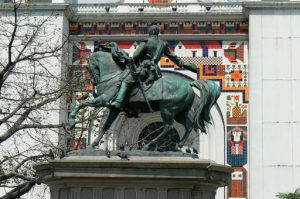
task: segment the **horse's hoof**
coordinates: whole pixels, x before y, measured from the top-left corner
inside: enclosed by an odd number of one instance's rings
[[[99,142],[97,143],[93,143],[90,145],[88,145],[92,148],[90,149],[95,149],[99,144]]]
[[[180,149],[185,145],[183,143],[179,143],[178,145],[177,143],[177,147]]]

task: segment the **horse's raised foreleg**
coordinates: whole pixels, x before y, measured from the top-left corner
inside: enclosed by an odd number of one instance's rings
[[[151,145],[155,143],[162,137],[166,135],[167,133],[172,132],[173,128],[174,129],[173,125],[174,117],[174,113],[170,109],[164,108],[162,109],[161,110],[161,114],[164,124],[164,128],[163,130],[159,135],[144,146],[143,146],[142,150],[148,150],[150,146]]]
[[[74,107],[69,115],[69,119],[68,124],[70,129],[74,128],[76,123],[75,121],[76,115],[80,109],[84,108],[85,107],[102,107],[107,106],[107,101],[104,97],[100,96],[97,97],[91,100],[86,100],[78,104],[78,106]]]
[[[91,145],[93,148],[99,145],[99,143],[102,138],[107,131],[111,126],[112,124],[115,120],[119,114],[119,111],[115,110],[110,110],[108,117],[99,133],[97,137],[93,142]]]

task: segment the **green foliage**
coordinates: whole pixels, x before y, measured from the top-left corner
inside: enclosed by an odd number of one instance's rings
[[[298,193],[278,193],[280,194],[276,195],[279,199],[300,199],[300,194]]]

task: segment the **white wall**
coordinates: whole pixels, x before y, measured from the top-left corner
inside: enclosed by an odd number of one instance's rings
[[[249,35],[249,64],[251,68],[249,72],[250,104],[250,170],[250,198],[255,199],[273,199],[278,192],[294,192],[295,188],[300,187],[300,133],[300,95],[299,91],[300,85],[300,68],[299,64],[300,46],[300,29],[299,25],[300,17],[300,10],[250,10]]]
[[[30,129],[28,130],[20,131],[13,136],[8,140],[0,144],[0,157],[13,155],[23,151],[23,155],[33,155],[40,152],[40,149],[45,149],[52,144],[56,147],[58,140],[58,135],[56,131],[48,130],[43,130],[37,131]],[[53,11],[38,11],[35,10],[31,11],[20,11],[19,14],[21,20],[25,21],[26,18],[30,24],[38,23],[39,20],[44,20],[51,15],[55,16],[48,21],[42,29],[42,30],[39,34],[39,41],[44,44],[37,48],[42,50],[46,46],[54,46],[55,44],[60,45],[63,41],[62,35],[67,33],[66,18],[63,11],[51,12]],[[59,87],[60,78],[63,74],[61,59],[51,58],[47,59],[41,60],[48,72],[47,74],[51,74],[56,78],[53,78],[49,81],[45,81],[41,78],[37,78],[38,83],[37,88],[38,90],[42,84],[43,86],[42,91],[48,92]],[[57,124],[62,120],[60,112],[60,106],[59,101],[49,104],[49,110],[47,115],[45,111],[41,111],[41,117],[39,117],[43,124]],[[7,47],[2,46],[4,37],[1,34],[0,39],[0,48],[0,60],[1,63],[6,63]],[[17,88],[23,88],[22,85],[25,86],[28,81],[26,77],[18,79],[12,75],[10,81],[17,85],[18,81],[20,86],[14,86]],[[19,63],[16,67],[16,71],[24,71],[28,73],[31,72],[32,63],[30,66],[27,62],[25,63]],[[39,186],[21,198],[37,198],[37,192],[42,193],[43,189]],[[5,23],[1,20],[12,19],[11,13],[1,10],[0,11],[0,16],[1,18],[0,23]],[[45,38],[48,39],[48,34],[52,35],[51,39],[52,42],[47,45],[42,42]],[[27,30],[26,25],[25,27],[19,28],[17,33],[19,36],[24,34],[24,31]],[[4,102],[0,102],[1,108],[10,107]],[[3,196],[5,190],[1,187],[0,192],[0,196]],[[37,67],[36,71],[44,70],[37,63]],[[12,90],[5,93],[8,93],[17,93],[16,90]],[[0,131],[4,133],[6,129],[0,127]],[[22,98],[16,94],[15,94],[17,100]],[[20,40],[16,39],[15,44],[19,44]],[[40,116],[40,115],[34,113],[33,117]],[[49,198],[49,196],[45,196],[41,198]],[[6,24],[5,27],[11,27]],[[13,102],[11,106],[14,106]],[[6,189],[7,192],[10,189]]]

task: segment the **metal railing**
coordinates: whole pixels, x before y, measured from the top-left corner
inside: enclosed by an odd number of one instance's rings
[[[118,13],[122,14],[141,13],[188,13],[211,12],[242,12],[243,7],[242,6],[242,2],[236,2],[210,3],[201,2],[197,3],[163,3],[159,4],[139,3],[121,3],[115,4],[117,3],[109,4],[75,4],[71,5],[72,11],[77,14],[100,13]]]

